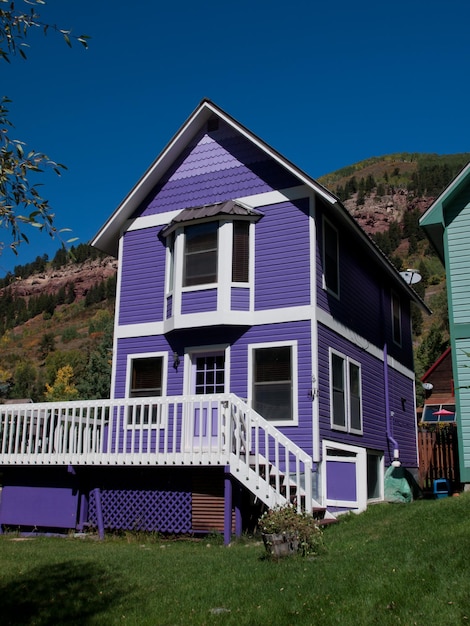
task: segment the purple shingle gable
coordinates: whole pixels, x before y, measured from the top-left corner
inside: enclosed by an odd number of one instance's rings
[[[198,138],[181,156],[173,167],[162,178],[143,205],[136,211],[135,216],[156,214],[167,211],[188,208],[210,203],[222,202],[239,197],[297,185],[298,180],[278,164],[269,159],[266,154],[242,136],[236,134],[234,130],[225,125],[225,130],[209,134],[201,133]]]

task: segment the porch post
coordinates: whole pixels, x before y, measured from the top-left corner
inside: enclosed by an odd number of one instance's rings
[[[228,467],[225,467],[224,490],[224,544],[227,545],[229,544],[231,539],[232,523],[232,484],[230,472]]]
[[[242,491],[241,486],[237,485],[236,495],[235,502],[235,533],[237,537],[241,537],[243,529],[242,524],[242,512],[241,507]]]
[[[79,515],[78,530],[82,532],[88,520],[88,500],[85,493],[81,490],[79,493]]]
[[[96,510],[97,519],[98,533],[100,539],[103,540],[105,535],[104,530],[103,517],[102,513],[101,500],[101,496],[100,489],[96,488],[94,491]]]

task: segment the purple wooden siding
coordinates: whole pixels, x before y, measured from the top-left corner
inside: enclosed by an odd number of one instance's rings
[[[398,442],[400,453],[400,457],[406,467],[417,467],[416,424],[415,402],[414,395],[414,381],[406,378],[398,372],[389,368],[389,384],[390,406],[391,410],[394,414],[391,425],[392,427],[392,435]],[[402,397],[405,401],[404,405],[402,402]]]
[[[304,321],[252,327],[235,343],[231,347],[231,367],[230,390],[242,398],[248,398],[248,345],[253,344],[277,341],[297,341],[298,361],[298,398],[299,426],[279,426],[280,430],[293,441],[307,452],[312,454],[312,402],[309,393],[311,389],[311,331],[310,322]]]
[[[251,327],[246,333],[243,329],[199,329],[197,335],[193,330],[180,334],[179,345],[169,345],[164,337],[145,337],[119,340],[116,357],[116,380],[115,397],[125,397],[127,354],[169,350],[169,354],[167,391],[168,395],[181,395],[183,391],[183,359],[177,371],[173,369],[171,355],[175,348],[182,357],[184,350],[183,345],[208,346],[227,342],[231,347],[230,361],[231,369],[228,390],[245,399],[248,397],[248,345],[278,341],[297,341],[298,363],[298,398],[299,426],[281,426],[280,430],[308,452],[312,452],[312,402],[309,393],[311,389],[311,326],[309,321]]]
[[[250,290],[247,288],[231,287],[231,310],[244,311],[248,311],[250,306]]]
[[[306,305],[310,304],[309,238],[308,215],[308,200],[304,199],[295,203],[284,203],[263,208],[265,217],[257,223],[255,232],[256,240],[255,273],[255,310],[264,310],[273,308]]]
[[[403,336],[402,348],[393,344],[391,334],[392,325],[390,296],[391,286],[389,278],[377,268],[376,261],[365,253],[363,247],[337,224],[339,234],[340,260],[340,295],[339,299],[332,295],[322,288],[322,238],[322,214],[335,223],[333,217],[325,208],[323,204],[318,203],[317,213],[317,305],[328,312],[336,319],[373,344],[383,347],[385,340],[389,345],[389,354],[395,357],[408,368],[413,369],[412,352],[412,341],[409,320],[409,302],[402,301],[403,322],[402,326]]]
[[[151,352],[163,352],[167,351],[169,353],[167,379],[167,395],[181,395],[183,390],[182,386],[183,382],[183,369],[182,362],[177,371],[173,367],[172,354],[176,349],[182,361],[183,349],[180,344],[169,344],[164,336],[150,336],[146,337],[127,338],[118,340],[117,353],[115,356],[116,364],[115,392],[114,397],[119,398],[126,397],[126,379],[127,356],[130,354],[135,354]]]
[[[127,232],[124,237],[121,283],[121,295],[119,313],[119,324],[125,324],[161,321],[163,316],[165,262],[165,248],[157,238],[157,229],[151,228]]]
[[[185,292],[182,293],[182,314],[187,314],[204,312],[217,311],[217,288],[212,289],[207,289]]]
[[[360,344],[356,345],[319,324],[318,336],[319,346],[320,431],[323,438],[371,449],[384,451],[386,464],[392,460],[394,447],[389,445],[386,428],[384,370],[383,361],[365,352]],[[363,434],[357,435],[331,429],[330,422],[329,355],[330,347],[361,364],[362,386]],[[398,442],[402,460],[407,467],[416,467],[416,446],[414,424],[414,406],[413,381],[389,367],[389,387],[390,409],[394,414],[394,435]],[[401,397],[405,397],[405,412],[401,401]]]
[[[270,160],[265,153],[224,123],[220,122],[219,129],[211,132],[201,131],[163,178],[149,199],[136,213],[140,215],[147,215],[223,201],[246,195],[290,187],[298,184],[297,179],[280,166]]]

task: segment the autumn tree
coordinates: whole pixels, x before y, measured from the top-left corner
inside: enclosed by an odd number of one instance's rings
[[[45,400],[48,402],[59,401],[66,401],[77,400],[79,393],[73,382],[73,378],[74,374],[72,366],[66,365],[59,369],[53,385],[46,384]]]

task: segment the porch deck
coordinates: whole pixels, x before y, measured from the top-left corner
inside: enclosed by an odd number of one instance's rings
[[[245,486],[270,507],[294,501],[298,509],[312,510],[312,458],[233,394],[209,395],[103,400],[76,402],[0,405],[0,465],[42,466],[46,465],[157,466],[225,466]]]

